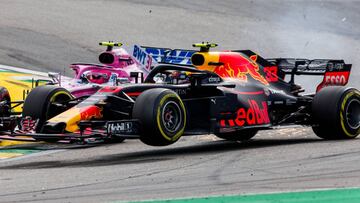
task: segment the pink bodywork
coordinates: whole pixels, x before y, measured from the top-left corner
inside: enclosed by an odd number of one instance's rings
[[[142,72],[145,78],[147,73],[130,55],[125,49],[121,48],[117,48],[110,51],[105,51],[99,55],[99,61],[103,64],[93,64],[79,63],[71,64],[70,68],[74,70],[75,74],[74,78],[70,79],[65,78],[61,79],[61,86],[68,90],[76,97],[86,96],[94,94],[103,85],[115,85],[117,79],[121,79],[123,81],[133,82],[133,78],[130,77],[130,72]]]

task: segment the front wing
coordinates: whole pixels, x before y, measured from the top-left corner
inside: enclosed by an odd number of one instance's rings
[[[141,126],[138,120],[135,119],[131,120],[123,120],[101,121],[82,121],[78,123],[80,130],[73,133],[66,133],[54,134],[44,133],[26,132],[19,130],[12,130],[0,131],[0,139],[6,140],[35,142],[36,141],[57,142],[76,143],[83,144],[97,142],[104,142],[111,139],[116,137],[120,138],[131,139],[138,139],[141,131]]]

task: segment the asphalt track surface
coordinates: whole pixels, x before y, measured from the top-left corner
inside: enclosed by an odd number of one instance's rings
[[[218,42],[222,49],[251,49],[266,57],[333,58],[342,58],[354,65],[351,80],[352,85],[359,87],[360,25],[360,2],[356,1],[231,1],[125,1],[75,0],[71,1],[39,0],[0,0],[0,64],[10,65],[44,71],[59,71],[71,76],[67,68],[68,64],[79,61],[96,62],[98,53],[103,49],[97,46],[97,42],[107,40],[121,41],[126,44],[135,43],[151,46],[163,46],[175,48],[189,48],[192,43],[202,41]],[[210,135],[191,137],[185,137],[172,146],[159,148],[147,146],[134,139],[121,144],[102,145],[93,147],[53,145],[28,146],[34,148],[56,149],[0,162],[0,202],[105,202],[121,200],[140,200],[233,194],[256,193],[360,186],[359,139],[344,141],[324,141],[317,138],[308,127],[261,132],[252,142],[238,143],[222,141]]]

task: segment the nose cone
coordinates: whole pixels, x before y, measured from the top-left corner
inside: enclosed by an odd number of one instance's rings
[[[74,132],[78,130],[79,130],[78,123],[83,120],[99,119],[102,118],[102,109],[99,107],[94,105],[91,105],[83,107],[78,107],[76,106],[48,120],[50,127],[54,128],[55,125],[56,129],[63,125],[62,123],[66,124],[64,128],[66,132]]]

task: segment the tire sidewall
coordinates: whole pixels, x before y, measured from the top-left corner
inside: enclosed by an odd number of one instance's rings
[[[52,115],[50,106],[51,102],[53,102],[60,96],[64,96],[70,98],[74,98],[69,91],[61,87],[48,85],[49,86],[40,86],[33,89],[27,97],[24,104],[22,114],[23,118],[30,116],[33,120],[38,119],[38,124],[36,128],[36,132],[41,132],[42,126],[44,122],[54,115]]]
[[[184,132],[186,123],[186,116],[185,107],[179,96],[171,91],[164,91],[157,99],[156,106],[158,106],[154,108],[156,117],[156,123],[158,132],[162,135],[162,137],[171,142],[174,142],[178,140]],[[169,103],[170,102],[175,102],[179,107],[181,118],[179,126],[180,126],[179,129],[174,132],[172,132],[168,131],[164,125],[162,118],[162,116],[164,109],[165,105]]]
[[[339,121],[341,129],[347,137],[352,138],[356,137],[360,132],[360,127],[358,127],[355,129],[351,128],[349,124],[346,119],[348,107],[349,107],[351,101],[355,100],[360,101],[360,93],[358,90],[354,89],[349,89],[343,96],[343,97],[341,100],[339,108]]]
[[[141,124],[141,128],[140,139],[143,143],[153,146],[164,146],[172,144],[178,140],[184,132],[186,125],[186,109],[183,103],[178,95],[173,91],[169,89],[163,88],[156,88],[152,89],[146,90],[139,95],[135,102],[132,113],[132,118],[139,120]],[[181,109],[181,112],[183,116],[181,123],[181,127],[174,133],[166,134],[168,133],[164,127],[164,125],[161,121],[161,114],[164,106],[170,101],[172,102],[176,102]]]
[[[313,130],[316,135],[324,139],[348,139],[355,138],[359,133],[359,127],[356,129],[352,129],[347,122],[346,117],[347,110],[350,102],[353,98],[360,102],[360,96],[359,91],[354,88],[339,86],[329,86],[331,87],[326,87],[316,94],[313,100],[312,105],[312,112],[314,125],[313,126]]]

